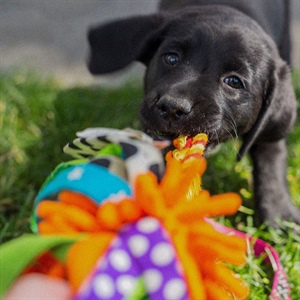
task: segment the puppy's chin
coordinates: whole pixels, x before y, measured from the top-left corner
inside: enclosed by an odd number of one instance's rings
[[[154,141],[163,142],[168,146],[166,147],[162,147],[162,151],[163,155],[165,155],[170,151],[174,150],[175,148],[173,144],[174,139],[175,139],[182,133],[171,133],[155,131],[148,129],[144,129],[143,131],[154,139]],[[220,150],[220,144],[216,142],[210,141],[208,139],[208,142],[204,153],[204,157],[205,156],[213,155]],[[192,135],[196,135],[197,133],[193,134],[189,134]]]

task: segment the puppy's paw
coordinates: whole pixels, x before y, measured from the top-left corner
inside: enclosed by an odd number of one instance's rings
[[[300,209],[297,207],[288,199],[287,201],[283,201],[279,203],[270,203],[270,205],[262,207],[259,208],[258,213],[259,223],[267,223],[273,227],[276,228],[280,227],[279,226],[278,221],[280,220],[292,222],[297,224],[300,225]]]

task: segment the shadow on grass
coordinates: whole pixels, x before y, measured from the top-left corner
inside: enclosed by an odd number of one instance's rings
[[[72,159],[65,155],[62,150],[65,145],[76,137],[76,132],[89,127],[106,127],[119,128],[130,127],[137,128],[139,124],[137,119],[140,100],[142,97],[142,91],[131,86],[127,86],[122,88],[113,90],[99,88],[72,88],[59,92],[54,102],[53,108],[54,118],[52,123],[46,124],[41,128],[42,134],[39,144],[32,146],[26,150],[30,158],[30,168],[34,169],[34,172],[27,173],[28,181],[34,184],[34,188],[39,188],[43,182],[57,164],[63,161]]]

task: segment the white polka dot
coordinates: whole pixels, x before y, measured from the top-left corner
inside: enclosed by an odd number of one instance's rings
[[[157,230],[160,226],[160,225],[159,221],[151,217],[145,217],[138,221],[137,226],[138,230],[144,233],[151,233]]]
[[[150,256],[153,263],[159,266],[165,266],[171,263],[174,259],[174,251],[171,245],[163,242],[156,245],[154,247],[151,252]]]
[[[176,278],[177,279],[172,279],[165,284],[163,291],[164,298],[170,300],[175,300],[182,299],[186,292],[186,286],[183,280]]]
[[[96,295],[100,298],[107,299],[113,297],[114,293],[115,293],[115,289],[113,281],[110,276],[102,274],[100,275],[98,275],[94,280],[93,285],[93,289]]]
[[[142,256],[148,251],[149,247],[149,243],[148,239],[144,236],[140,235],[135,235],[131,237],[130,237],[128,241],[128,245],[132,253],[135,257],[140,257]]]
[[[146,288],[148,292],[154,292],[158,290],[161,286],[163,281],[163,277],[160,271],[159,271],[155,269],[149,269],[145,271],[144,271],[143,275],[145,282]]]
[[[111,264],[115,269],[117,271],[122,272],[127,271],[130,269],[131,265],[131,259],[127,253],[123,250],[115,250],[111,252],[109,256],[109,260]]]
[[[125,296],[128,296],[134,292],[137,282],[136,278],[130,275],[122,275],[118,277],[116,282],[116,286],[119,293]]]

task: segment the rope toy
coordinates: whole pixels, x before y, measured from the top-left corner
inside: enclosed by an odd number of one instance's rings
[[[47,179],[36,199],[32,219],[32,229],[40,235],[28,235],[7,243],[0,247],[1,283],[0,296],[6,295],[4,299],[13,299],[18,288],[23,285],[42,282],[39,286],[53,287],[49,293],[58,292],[56,299],[202,299],[247,299],[250,290],[237,275],[228,268],[226,264],[241,265],[246,264],[247,245],[254,244],[255,255],[259,255],[267,249],[272,253],[277,265],[271,297],[275,299],[289,299],[289,289],[275,249],[260,240],[254,240],[244,234],[216,223],[211,218],[235,213],[242,202],[238,194],[230,193],[213,196],[207,191],[201,189],[201,178],[206,168],[206,161],[203,157],[207,140],[207,135],[179,136],[174,142],[175,149],[166,155],[166,168],[162,155],[152,139],[139,131],[92,128],[79,133],[78,138],[64,148],[65,152],[72,155],[76,160],[59,165]],[[14,254],[20,257],[13,269]],[[25,244],[29,251],[20,256]],[[38,294],[37,287],[33,295]]]

